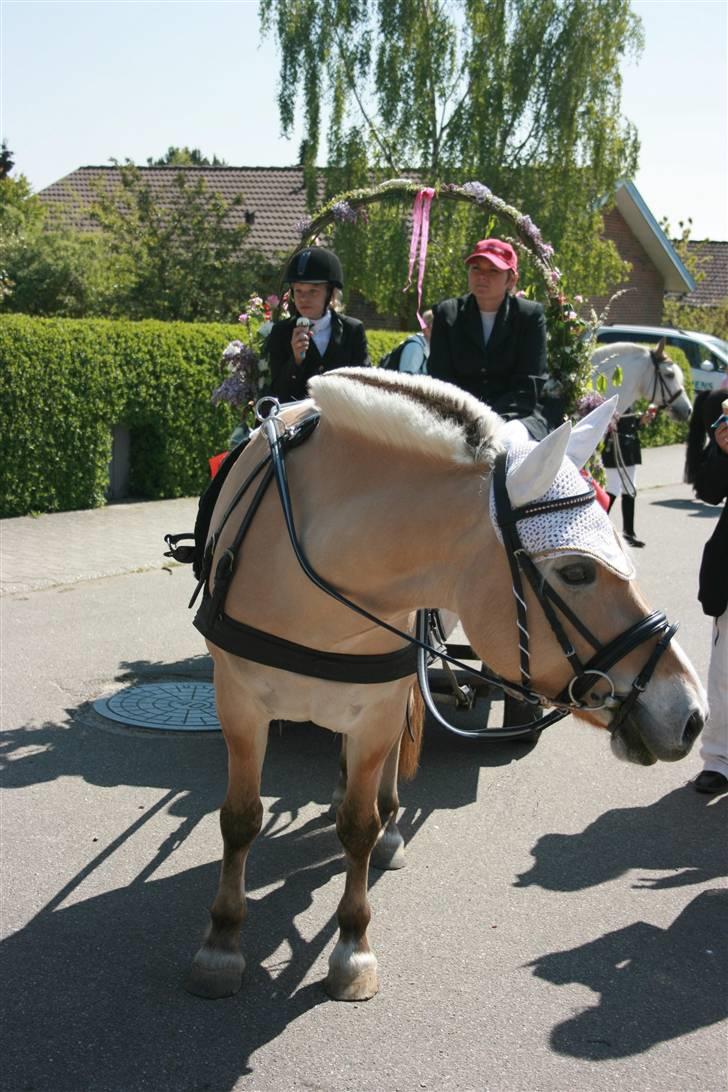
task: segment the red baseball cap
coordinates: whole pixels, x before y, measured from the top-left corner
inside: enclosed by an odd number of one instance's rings
[[[473,251],[465,260],[466,265],[480,258],[488,259],[500,271],[509,270],[518,273],[518,260],[516,252],[510,244],[495,238],[487,238],[477,242]]]

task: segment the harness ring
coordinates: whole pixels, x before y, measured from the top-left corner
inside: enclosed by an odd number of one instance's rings
[[[612,708],[609,703],[615,699],[616,695],[614,684],[609,675],[604,672],[597,669],[590,668],[585,670],[582,674],[573,676],[567,688],[567,693],[570,703],[577,708],[587,709],[591,711],[598,711],[607,708]],[[608,683],[611,692],[604,697],[601,704],[594,706],[586,705],[574,696],[572,690],[575,682],[582,680],[589,675],[593,675],[601,677]]]

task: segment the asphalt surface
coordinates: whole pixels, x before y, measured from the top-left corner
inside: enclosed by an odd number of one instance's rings
[[[726,1085],[725,817],[728,800],[697,795],[688,783],[701,767],[697,751],[681,763],[639,769],[614,760],[603,735],[567,720],[546,732],[537,746],[476,744],[428,727],[420,773],[401,790],[408,865],[402,872],[371,874],[371,940],[379,959],[381,991],[371,1002],[348,1005],[329,1001],[320,986],[335,933],[335,909],[344,883],[339,845],[326,813],[337,765],[337,738],[307,725],[272,732],[264,776],[265,828],[248,862],[249,914],[242,942],[248,965],[241,994],[215,1003],[188,996],[181,983],[205,927],[216,884],[220,846],[216,814],[225,786],[225,748],[219,735],[148,732],[102,720],[91,702],[137,682],[210,676],[209,661],[186,607],[193,583],[189,571],[160,557],[162,533],[192,528],[196,503],[184,500],[2,521],[2,542],[2,978],[4,985],[0,1087],[9,1092],[155,1092],[430,1089],[562,1092],[722,1090]],[[648,600],[682,621],[681,642],[704,678],[710,629],[694,598],[700,554],[719,512],[694,501],[681,480],[681,450],[647,451],[636,527],[648,545],[634,556]]]

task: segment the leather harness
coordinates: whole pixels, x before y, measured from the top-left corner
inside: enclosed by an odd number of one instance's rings
[[[190,608],[203,588],[203,599],[193,623],[213,644],[243,658],[308,677],[346,683],[385,683],[417,673],[423,697],[432,715],[454,733],[493,739],[514,738],[544,729],[577,709],[615,708],[615,715],[608,726],[613,733],[633,709],[677,629],[660,610],[651,613],[603,646],[541,575],[523,547],[516,527],[519,521],[535,515],[595,502],[593,492],[531,504],[512,510],[506,487],[506,454],[498,456],[493,473],[497,515],[511,571],[516,604],[521,655],[521,684],[516,684],[484,669],[478,670],[449,654],[438,636],[437,612],[418,610],[416,636],[398,629],[342,595],[311,567],[298,541],[291,505],[285,463],[286,452],[307,440],[319,423],[319,414],[313,414],[287,428],[277,417],[277,400],[265,399],[275,404],[273,410],[261,423],[269,445],[269,451],[240,486],[215,532],[207,540],[199,583],[190,603]],[[276,484],[287,530],[296,557],[307,577],[332,598],[404,640],[406,645],[393,652],[374,655],[342,654],[313,649],[255,629],[225,615],[224,605],[241,545],[272,479]],[[485,729],[463,732],[444,720],[431,697],[426,666],[435,657],[534,706],[556,706],[550,714],[518,728]],[[530,685],[529,640],[522,577],[524,573],[575,675],[556,699],[536,693]],[[618,696],[607,671],[634,649],[656,635],[659,639],[627,695]],[[255,492],[232,543],[218,559],[210,592],[208,585],[214,552],[222,530],[238,504],[257,481]],[[556,608],[595,650],[594,656],[583,665],[564,630]],[[581,699],[597,678],[608,681],[611,692],[598,706],[587,706]],[[167,536],[171,557],[190,548],[177,546],[178,541],[189,536]]]

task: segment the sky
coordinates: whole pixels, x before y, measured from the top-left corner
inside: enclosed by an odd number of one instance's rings
[[[0,134],[15,155],[16,168],[39,190],[81,166],[107,164],[112,158],[145,164],[148,157],[160,157],[170,145],[198,147],[207,155],[217,154],[231,165],[277,166],[295,164],[303,132],[299,126],[289,141],[281,138],[277,110],[278,59],[273,41],[260,41],[255,0],[0,0]],[[641,141],[640,170],[633,180],[656,219],[667,216],[676,234],[678,222],[693,218],[692,237],[728,240],[728,0],[633,0],[633,9],[643,20],[647,44],[639,62],[624,61],[622,113],[637,126]]]

